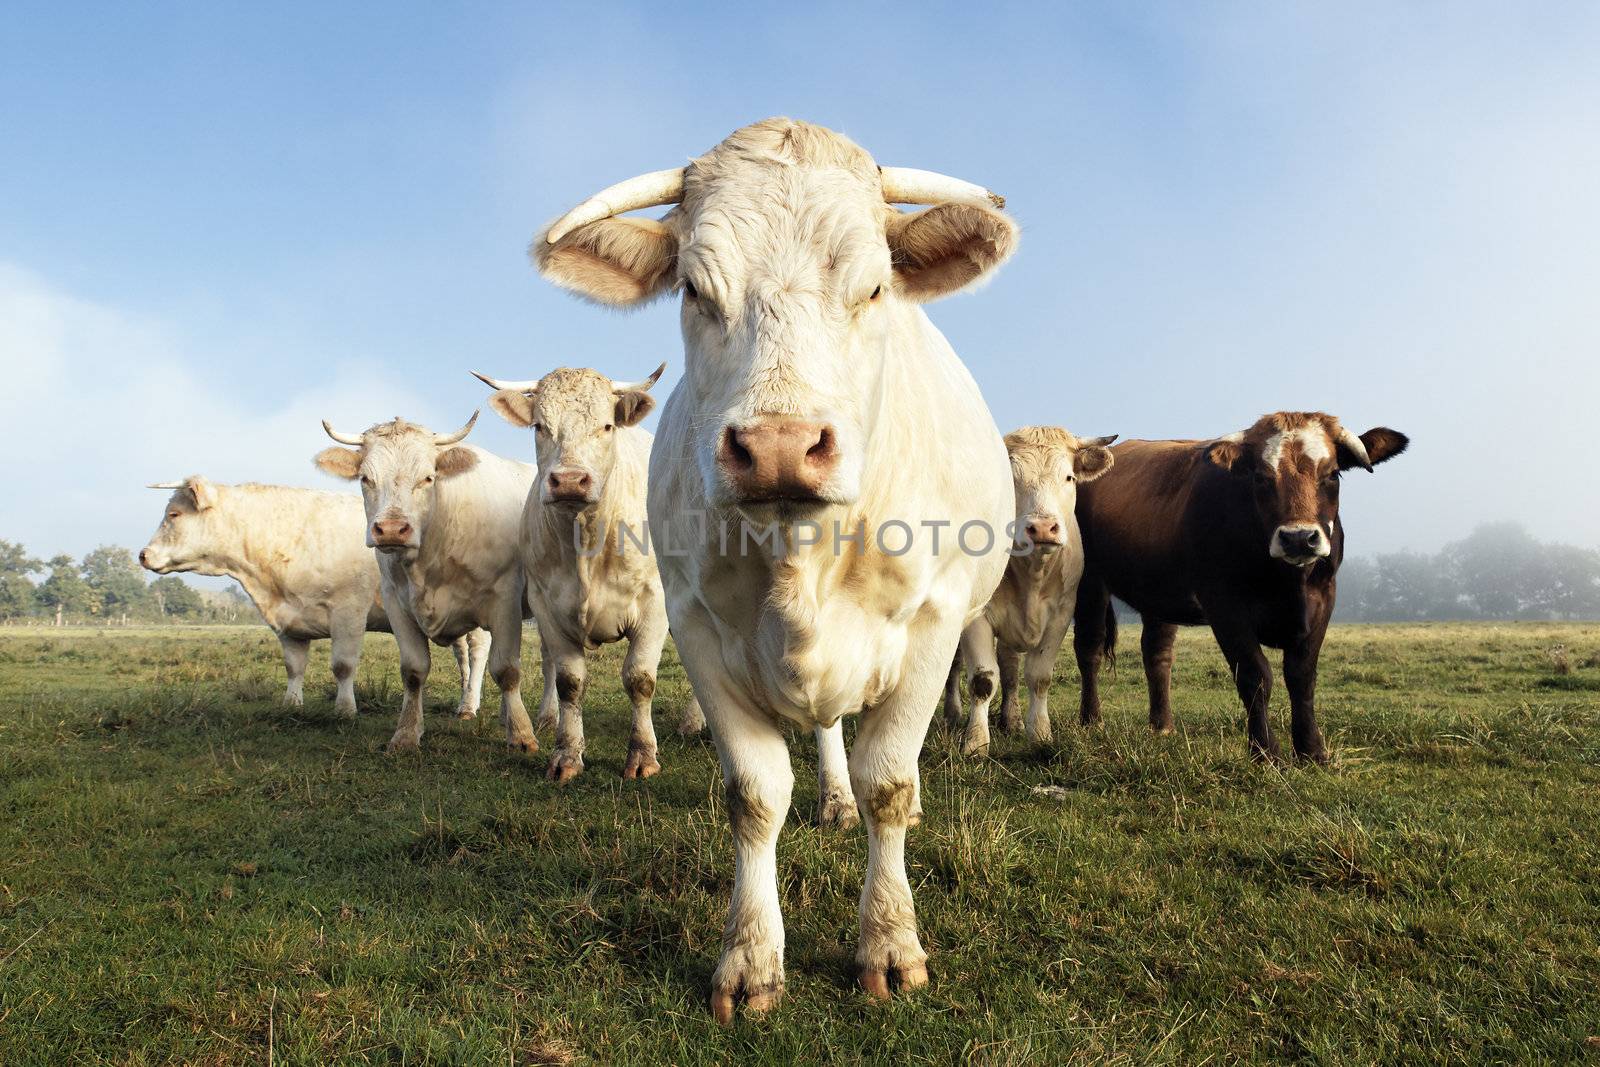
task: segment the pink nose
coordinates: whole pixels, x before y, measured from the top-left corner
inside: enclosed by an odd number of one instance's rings
[[[588,472],[572,469],[558,469],[551,471],[548,479],[549,495],[552,500],[561,501],[586,500],[592,483],[591,477]]]
[[[382,519],[374,522],[372,529],[373,540],[376,545],[406,545],[413,530],[409,522],[403,519]]]
[[[718,461],[739,500],[749,502],[773,500],[817,500],[840,462],[834,427],[824,423],[783,418],[762,420],[740,428],[728,426],[719,441]]]
[[[1058,545],[1062,544],[1060,522],[1053,519],[1036,519],[1028,521],[1025,527],[1025,531],[1030,541],[1038,545]]]

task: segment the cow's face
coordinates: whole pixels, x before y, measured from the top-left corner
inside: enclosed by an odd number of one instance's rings
[[[820,127],[775,118],[738,131],[682,172],[678,207],[660,222],[604,217],[534,244],[540,270],[553,281],[603,303],[628,307],[672,291],[681,295],[691,447],[712,504],[792,512],[856,501],[868,440],[895,398],[884,396],[881,381],[887,342],[896,332],[920,329],[905,306],[961,289],[1008,257],[1016,241],[1016,226],[976,190],[971,199],[943,202],[918,213],[902,213],[884,203],[893,193],[871,156],[848,140]]]
[[[360,482],[367,520],[366,544],[386,553],[413,552],[421,547],[435,503],[438,481],[466,473],[477,465],[477,455],[471,448],[456,445],[470,430],[472,422],[455,435],[439,435],[398,418],[392,422],[375,426],[357,438],[337,434],[329,428],[330,436],[358,447],[325,449],[314,458],[317,466],[329,475]]]
[[[1336,418],[1320,413],[1282,412],[1262,418],[1247,431],[1219,440],[1207,449],[1210,461],[1249,481],[1257,516],[1268,535],[1264,547],[1272,558],[1303,569],[1329,556],[1333,550],[1333,533],[1338,514],[1341,472],[1358,467],[1368,470],[1405,450],[1407,436],[1381,426],[1358,436],[1343,427]]]
[[[529,388],[503,388],[491,396],[491,406],[513,425],[534,429],[540,499],[543,504],[583,508],[600,501],[617,459],[617,428],[637,425],[652,409],[655,402],[647,391],[661,373],[659,368],[651,378],[635,385],[620,385],[593,370],[559,369],[550,373]]]
[[[206,562],[216,550],[215,524],[218,518],[216,489],[203,477],[194,475],[177,485],[166,504],[164,516],[154,535],[138,556],[141,566],[158,573],[191,571]],[[174,488],[169,482],[153,488]]]
[[[1016,516],[1013,537],[1016,548],[1026,555],[1035,552],[1048,555],[1068,542],[1068,524],[1073,522],[1078,482],[1094,480],[1111,468],[1114,460],[1111,451],[1106,447],[1116,436],[1082,441],[1060,427],[1030,426],[1015,431],[1005,437],[1015,490]]]

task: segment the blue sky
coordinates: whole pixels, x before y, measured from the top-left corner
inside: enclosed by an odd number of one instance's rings
[[[783,113],[843,130],[884,162],[946,171],[1004,192],[1025,231],[1021,250],[987,289],[932,305],[929,312],[973,370],[1003,430],[1031,421],[1143,437],[1220,435],[1277,408],[1326,408],[1360,429],[1385,423],[1413,435],[1413,452],[1348,487],[1343,503],[1353,554],[1439,546],[1483,520],[1521,518],[1542,538],[1600,544],[1600,482],[1591,471],[1599,377],[1600,6],[1586,5],[1107,4],[1014,6],[679,5],[8,5],[0,41],[0,369],[0,420],[20,457],[0,531],[41,554],[145,541],[161,502],[143,483],[191,474],[330,486],[308,461],[324,445],[320,417],[352,430],[397,414],[454,428],[485,396],[467,370],[530,378],[563,363],[638,378],[665,357],[675,381],[682,352],[670,304],[626,316],[585,306],[538,279],[523,252],[536,228],[603,184],[687,160],[745,122]],[[532,444],[486,412],[476,441],[526,458]]]

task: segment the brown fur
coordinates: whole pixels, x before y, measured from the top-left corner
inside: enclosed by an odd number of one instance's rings
[[[986,206],[964,203],[945,203],[914,213],[894,213],[886,228],[898,290],[912,301],[925,302],[961,289],[1006,260],[1015,249],[1019,231],[1013,220]]]
[[[724,791],[729,814],[730,827],[735,837],[748,842],[762,842],[770,836],[775,815],[761,797],[761,790],[753,783],[737,779],[728,782]]]
[[[546,243],[542,231],[529,248],[530,256],[543,275],[564,288],[605,306],[628,307],[650,300],[670,290],[677,242],[663,223],[635,218],[608,218],[578,228],[553,246]]]
[[[323,450],[314,457],[314,465],[331,476],[345,480],[354,480],[359,474],[361,454],[358,449],[335,446]]]
[[[868,807],[874,821],[884,826],[903,826],[909,824],[915,802],[915,786],[909,781],[886,782],[875,789],[868,800]]]
[[[437,456],[435,469],[438,477],[447,477],[464,473],[471,470],[477,465],[478,457],[472,450],[458,446],[450,448]]]

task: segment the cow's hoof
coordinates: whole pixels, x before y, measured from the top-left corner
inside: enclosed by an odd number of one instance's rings
[[[420,738],[408,736],[397,736],[392,738],[385,747],[385,752],[391,755],[395,754],[412,753],[420,751]]]
[[[569,781],[582,772],[584,765],[581,754],[569,753],[558,750],[553,756],[547,772],[547,780],[562,783]]]
[[[999,721],[999,728],[1002,733],[1013,735],[1019,733],[1022,727],[1022,722],[1020,717],[1014,713],[1011,715],[1002,714]]]
[[[929,984],[929,974],[926,965],[911,965],[884,970],[863,970],[858,979],[860,986],[865,993],[874,999],[884,1001],[891,1000],[890,975],[897,975],[899,980],[898,987],[901,993]]]
[[[784,988],[781,982],[775,985],[753,988],[714,988],[711,999],[711,1006],[714,1018],[722,1027],[731,1025],[742,994],[743,1007],[748,1013],[763,1014],[777,1007],[782,1000]]]
[[[302,694],[285,694],[283,700],[283,704],[290,707],[302,707],[304,704],[304,699]]]
[[[353,704],[346,706],[342,706],[336,705],[335,712],[339,718],[347,720],[355,720],[358,716],[357,707]]]
[[[525,753],[529,754],[538,752],[539,748],[537,739],[531,735],[525,738],[507,738],[507,748],[514,753]]]
[[[1047,726],[1040,728],[1031,728],[1027,730],[1027,739],[1032,743],[1038,745],[1048,745],[1053,743],[1053,731]]]
[[[1310,751],[1297,753],[1297,759],[1302,763],[1320,766],[1328,766],[1332,760],[1327,748],[1319,748]]]
[[[478,714],[477,709],[471,708],[460,708],[457,712],[457,718],[461,720],[471,720],[476,719]]]
[[[858,825],[861,820],[853,796],[830,793],[820,798],[818,809],[818,827],[847,830]]]
[[[1262,745],[1252,742],[1250,746],[1250,756],[1253,762],[1272,765],[1282,765],[1284,761],[1278,745],[1274,742],[1269,745]]]
[[[962,753],[966,756],[984,756],[988,754],[990,743],[989,735],[968,735],[962,747]]]
[[[556,728],[558,720],[558,716],[554,713],[548,715],[541,713],[534,724],[535,731],[548,731],[553,732]]]
[[[660,772],[661,768],[654,751],[631,748],[622,772],[623,779],[649,778]]]
[[[1170,736],[1176,733],[1174,726],[1170,724],[1151,724],[1151,731],[1154,736],[1163,737]]]

